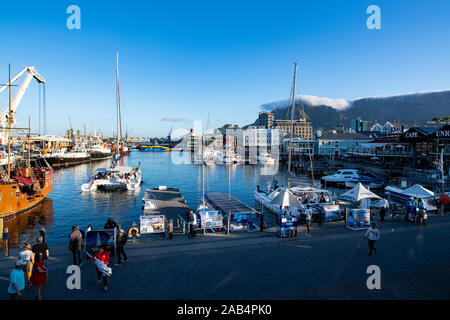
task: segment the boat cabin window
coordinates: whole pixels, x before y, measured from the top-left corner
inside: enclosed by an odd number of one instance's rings
[[[354,173],[350,171],[345,171],[341,173],[344,175],[351,175]]]

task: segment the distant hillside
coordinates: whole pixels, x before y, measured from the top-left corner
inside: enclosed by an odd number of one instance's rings
[[[311,99],[303,99],[304,109],[308,119],[312,122],[315,128],[322,127],[326,129],[334,128],[337,125],[342,123],[346,127],[350,126],[351,119],[355,118],[359,116],[364,120],[369,120],[381,122],[392,121],[399,121],[409,125],[421,125],[436,117],[442,118],[450,116],[450,91],[443,91],[441,92],[434,92],[410,94],[386,97],[370,98],[365,98],[353,101],[349,103],[347,108],[337,108],[332,105],[332,98],[330,105],[322,104],[315,104],[311,103]],[[287,115],[287,101],[264,104],[261,108],[265,110],[271,110],[274,114],[276,119],[290,119],[290,115]],[[301,101],[296,101],[295,119],[300,118]],[[328,99],[318,97],[319,101],[325,101]]]

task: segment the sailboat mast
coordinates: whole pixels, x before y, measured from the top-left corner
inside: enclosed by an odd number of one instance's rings
[[[289,176],[291,172],[291,167],[292,147],[293,127],[294,114],[295,106],[295,96],[296,80],[296,76],[297,72],[298,62],[295,62],[294,75],[292,93],[291,117],[290,132],[289,148],[288,155],[288,175],[287,180],[288,178],[288,185],[289,183]]]
[[[116,52],[116,97],[117,117],[117,144],[116,148],[118,152],[119,149],[120,143],[120,103],[119,84],[119,75],[118,56],[118,52]]]
[[[10,154],[11,130],[12,113],[11,110],[11,66],[9,63],[9,83],[8,81],[9,87],[9,104],[8,123],[8,178],[10,178]]]

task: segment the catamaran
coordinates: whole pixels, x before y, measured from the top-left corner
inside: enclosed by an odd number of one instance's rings
[[[288,214],[294,216],[298,216],[304,212],[308,203],[312,207],[313,211],[320,211],[324,205],[330,205],[335,203],[328,192],[329,191],[314,187],[314,176],[312,176],[312,184],[307,186],[303,183],[299,183],[292,180],[291,175],[291,162],[293,125],[293,121],[295,105],[295,94],[297,67],[298,65],[296,61],[295,66],[293,83],[288,108],[291,107],[291,129],[289,147],[287,181],[286,186],[281,186],[274,180],[271,186],[269,186],[268,191],[264,191],[258,185],[255,191],[254,197],[256,202],[267,209],[271,212],[277,214],[280,212],[280,203],[284,208]],[[297,183],[297,186],[292,186],[291,182]],[[312,168],[312,159],[310,153],[310,162]],[[262,154],[263,158],[269,156],[266,154]],[[261,154],[259,159],[261,162]]]
[[[134,190],[138,188],[142,181],[142,176],[140,166],[140,162],[136,168],[128,166],[118,165],[121,158],[121,153],[125,150],[120,135],[121,126],[120,121],[120,103],[119,86],[118,57],[118,53],[116,53],[116,69],[117,87],[116,91],[117,113],[117,146],[121,146],[119,150],[116,146],[115,151],[114,158],[109,168],[98,168],[91,174],[90,181],[82,185],[81,189],[82,191],[107,190],[109,191],[114,190]]]

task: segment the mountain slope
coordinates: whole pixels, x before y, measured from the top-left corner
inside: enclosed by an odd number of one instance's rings
[[[349,107],[337,109],[338,108],[328,105],[315,105],[310,103],[307,99],[303,99],[303,104],[308,120],[312,121],[313,126],[316,128],[322,127],[326,129],[332,128],[341,123],[345,126],[349,128],[351,120],[359,116],[364,120],[377,121],[383,123],[387,121],[395,122],[398,121],[403,122],[408,125],[421,125],[436,117],[442,118],[450,116],[450,91],[442,91],[440,92],[419,93],[384,97],[359,99],[349,103]],[[261,108],[265,110],[271,110],[274,114],[276,119],[290,119],[290,115],[287,114],[287,101],[264,104]],[[296,101],[295,119],[300,118],[301,101]]]

